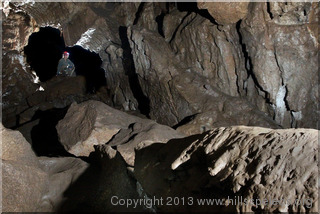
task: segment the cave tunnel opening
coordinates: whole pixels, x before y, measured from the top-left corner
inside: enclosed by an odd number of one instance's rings
[[[48,27],[41,27],[39,31],[32,34],[29,38],[28,45],[24,49],[27,61],[33,70],[34,70],[42,83],[56,76],[58,63],[61,58],[64,51],[68,51],[70,54],[69,59],[75,64],[75,74],[84,76],[86,79],[88,92],[94,92],[102,86],[106,85],[105,72],[101,67],[102,61],[98,54],[82,48],[81,46],[66,47],[64,42],[63,35],[59,29]]]
[[[74,63],[75,67],[75,72],[77,75],[81,75],[85,77],[86,79],[88,92],[94,93],[95,91],[99,90],[99,88],[106,85],[105,71],[102,67],[101,69],[102,61],[98,53],[92,52],[81,47],[76,45],[77,46],[70,47],[66,47],[65,50],[70,53],[69,59]]]
[[[33,70],[34,70],[42,83],[50,79],[56,75],[58,62],[61,57],[65,47],[64,39],[61,35],[59,30],[51,27],[41,27],[39,31],[34,33],[29,37],[28,44],[24,49],[27,61]]]

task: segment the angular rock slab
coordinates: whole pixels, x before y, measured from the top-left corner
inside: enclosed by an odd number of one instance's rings
[[[174,130],[169,127],[158,124],[151,120],[143,119],[112,108],[102,102],[94,101],[88,101],[80,104],[73,103],[69,109],[64,119],[60,121],[56,127],[57,129],[60,141],[68,152],[77,156],[89,156],[94,150],[95,145],[109,144],[112,146],[117,146],[117,149],[129,165],[134,166],[134,148],[143,148],[155,142],[160,142],[165,143],[170,139],[183,137],[183,135]]]
[[[226,199],[230,198],[241,197],[242,201],[254,199],[256,205],[249,203],[233,203],[228,206],[231,210],[239,212],[252,212],[260,209],[269,212],[279,211],[284,212],[318,212],[318,151],[318,139],[319,131],[311,129],[291,129],[277,130],[255,127],[235,126],[224,128],[217,128],[203,134],[170,141],[166,145],[156,144],[139,151],[136,155],[135,175],[148,195],[159,197],[176,196],[192,196],[194,200],[198,198],[206,199],[215,198]],[[203,206],[195,207],[190,206],[187,210],[204,211],[211,208]],[[274,200],[288,202],[287,204],[278,202],[270,203]],[[169,207],[162,206],[161,211],[171,209]],[[257,204],[266,199],[270,201]]]

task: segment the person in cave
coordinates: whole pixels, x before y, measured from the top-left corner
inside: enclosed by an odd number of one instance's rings
[[[76,76],[75,71],[75,67],[73,63],[69,58],[68,60],[69,54],[66,50],[63,54],[62,58],[59,60],[57,72],[57,76]]]

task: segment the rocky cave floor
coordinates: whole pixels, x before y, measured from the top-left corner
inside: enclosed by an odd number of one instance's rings
[[[113,212],[262,213],[284,212],[289,213],[314,213],[318,211],[319,141],[319,72],[318,68],[319,38],[319,2],[290,3],[278,2],[191,3],[146,2],[118,3],[40,2],[5,2],[2,12],[3,45],[2,86],[2,154],[2,212]],[[70,59],[76,66],[77,77],[55,76],[57,63],[65,49],[70,53]]]

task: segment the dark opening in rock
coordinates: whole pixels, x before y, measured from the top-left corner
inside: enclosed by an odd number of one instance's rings
[[[27,61],[39,77],[40,81],[44,82],[50,79],[56,75],[58,62],[63,52],[65,46],[63,38],[61,35],[59,30],[54,28],[48,27],[43,27],[45,28],[40,28],[39,32],[33,33],[29,38],[28,45],[24,49],[27,59]]]
[[[61,58],[64,51],[68,51],[70,54],[69,58],[75,65],[75,71],[77,75],[81,75],[85,76],[87,83],[87,88],[89,92],[93,92],[97,90],[102,86],[106,84],[105,75],[104,71],[101,67],[102,61],[98,54],[86,50],[79,46],[70,47],[66,47],[63,37],[60,30],[50,27],[43,27],[45,28],[40,28],[39,32],[34,33],[30,36],[28,44],[24,49],[27,59],[27,61],[39,77],[40,81],[44,82],[50,79],[56,75],[58,63]]]
[[[160,15],[156,17],[156,21],[158,25],[158,31],[160,35],[164,38],[165,36],[164,37],[163,26],[163,22],[165,14],[166,13],[161,13]]]
[[[31,131],[32,147],[35,153],[39,156],[47,156],[51,157],[66,156],[73,156],[65,150],[59,141],[57,132],[56,128],[55,128],[59,120],[63,119],[67,111],[67,107],[62,109],[53,109],[45,111],[37,111],[33,119],[40,119],[39,124],[33,127]]]
[[[80,75],[85,76],[87,83],[87,88],[89,92],[94,92],[100,88],[102,86],[106,85],[105,72],[101,67],[102,61],[98,54],[90,51],[86,50],[79,46],[76,46],[72,47],[67,47],[66,49],[70,54],[69,58],[75,65],[75,71],[77,75]]]

